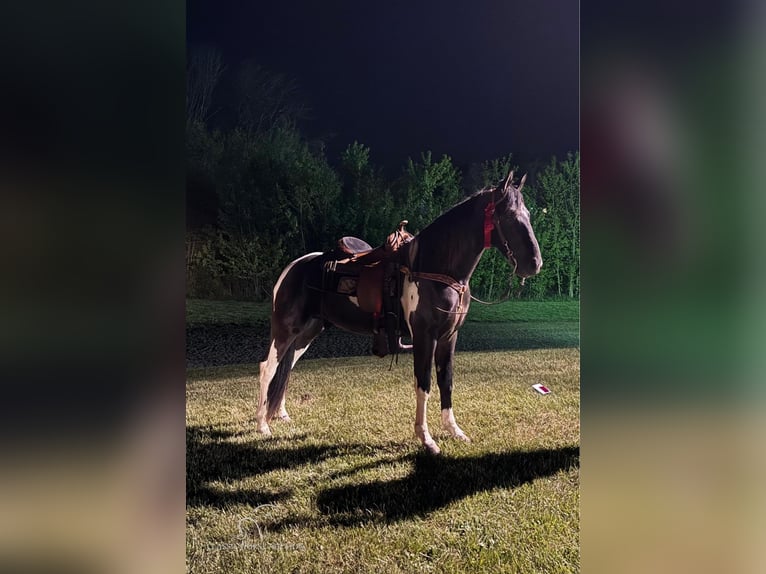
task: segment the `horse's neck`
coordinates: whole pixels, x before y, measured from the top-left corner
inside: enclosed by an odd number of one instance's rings
[[[416,255],[416,271],[444,274],[464,283],[468,282],[480,259],[483,251],[483,209],[488,200],[485,194],[479,194],[458,205],[438,218],[418,235],[418,247]]]

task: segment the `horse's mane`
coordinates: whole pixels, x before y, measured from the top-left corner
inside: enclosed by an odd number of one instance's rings
[[[462,206],[467,203],[487,193],[496,191],[500,189],[500,185],[492,185],[484,187],[463,198],[463,199],[446,210],[435,219],[434,222],[450,213],[450,212],[454,210],[458,210]]]
[[[435,232],[445,226],[450,227],[454,225],[456,216],[471,202],[493,189],[492,187],[488,187],[479,190],[466,197],[443,212],[420,231],[419,235],[427,231]]]

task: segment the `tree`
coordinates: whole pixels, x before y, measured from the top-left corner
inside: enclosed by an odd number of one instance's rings
[[[579,260],[580,252],[579,241],[580,225],[579,182],[579,153],[571,154],[561,163],[554,157],[537,179],[536,208],[532,211],[532,222],[539,241],[544,264],[537,283],[538,288],[545,286],[545,295],[567,296],[573,298],[579,295]]]
[[[461,198],[460,183],[460,175],[449,156],[445,155],[437,163],[432,162],[432,152],[428,151],[421,154],[421,162],[415,163],[410,157],[405,166],[404,172],[399,184],[400,188],[399,195],[400,202],[403,207],[400,211],[400,218],[409,220],[411,229],[419,232],[443,212],[454,205]]]
[[[518,171],[518,166],[514,166],[512,159],[512,154],[507,154],[509,155],[491,160],[472,164],[469,169],[465,182],[466,190],[469,195],[478,190],[497,185],[498,183],[506,178],[511,169]]]
[[[220,51],[215,48],[207,46],[191,49],[187,68],[186,101],[186,111],[187,123],[206,123],[210,116],[210,109],[213,99],[213,93],[225,69]]]
[[[356,141],[344,150],[341,155],[340,172],[343,190],[341,204],[339,208],[344,234],[353,234],[374,243],[382,242],[387,234],[391,232],[398,221],[394,221],[395,217],[393,208],[394,204],[391,190],[381,172],[369,162],[370,149]]]
[[[302,101],[296,81],[283,74],[275,74],[251,61],[247,61],[240,66],[237,78],[236,86],[237,98],[237,118],[238,126],[252,134],[267,131],[281,125],[294,125],[307,116],[308,106]]]

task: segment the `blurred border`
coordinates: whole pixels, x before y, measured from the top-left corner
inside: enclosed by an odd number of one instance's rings
[[[760,179],[763,145],[764,7],[757,2],[599,2],[581,1],[582,300],[582,424],[583,454],[581,526],[583,572],[750,572],[763,571],[766,498],[758,484],[764,462],[761,445],[764,434],[764,326],[762,232],[763,196]]]
[[[4,76],[0,99],[0,356],[2,384],[0,498],[0,568],[4,571],[119,571],[164,572],[184,569],[184,170],[185,6],[184,2],[12,2],[4,6],[0,27]]]

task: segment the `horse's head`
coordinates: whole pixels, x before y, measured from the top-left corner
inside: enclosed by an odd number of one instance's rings
[[[515,271],[518,276],[524,278],[538,274],[542,266],[542,260],[538,243],[531,225],[529,212],[525,205],[521,192],[526,180],[526,174],[522,177],[518,186],[513,185],[514,172],[512,170],[506,179],[493,193],[495,197],[495,229],[492,235],[492,244],[510,259],[512,266],[514,259],[516,267]],[[500,199],[496,198],[500,191]]]

